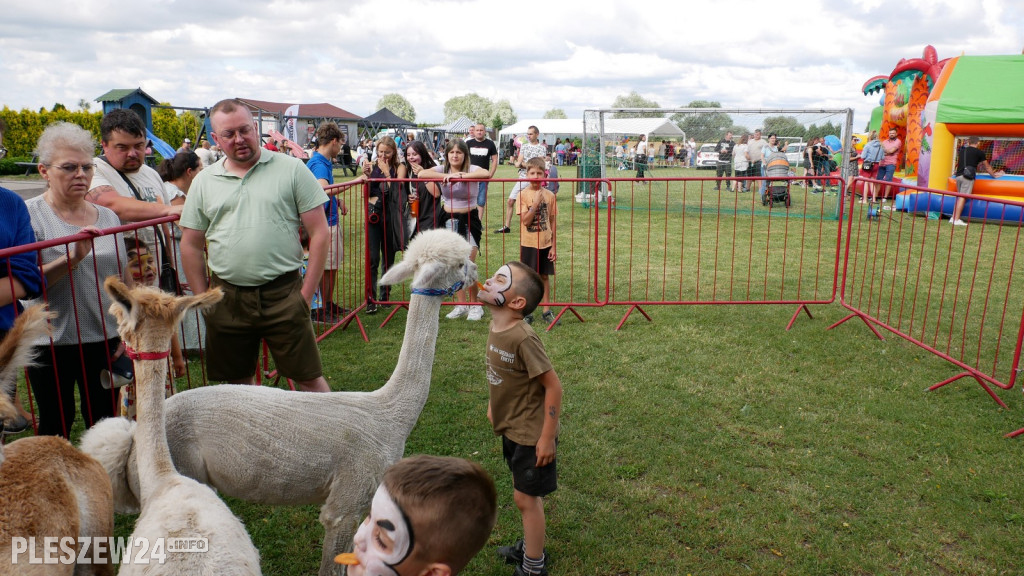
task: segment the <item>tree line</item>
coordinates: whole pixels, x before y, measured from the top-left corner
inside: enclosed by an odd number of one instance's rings
[[[100,123],[103,113],[90,111],[87,107],[74,111],[69,110],[63,104],[57,103],[50,109],[41,108],[37,111],[25,109],[18,111],[12,110],[6,106],[0,111],[0,119],[6,127],[3,134],[3,144],[8,150],[8,158],[10,162],[31,160],[37,140],[47,125],[61,121],[77,124],[92,133],[98,143],[100,139]],[[172,109],[164,108],[152,108],[153,132],[156,137],[177,148],[186,137],[195,142],[199,136],[203,121],[195,111],[186,111],[179,113]]]
[[[4,144],[8,150],[8,159],[24,161],[32,157],[35,143],[45,126],[55,121],[67,121],[77,124],[90,131],[99,140],[99,124],[102,113],[89,111],[89,102],[80,99],[78,112],[69,110],[62,104],[56,104],[50,109],[14,111],[5,106],[0,114],[7,127],[4,137]],[[494,101],[474,93],[448,99],[443,106],[445,124],[464,116],[498,130],[517,121],[517,115],[507,99]],[[167,108],[153,108],[153,132],[159,138],[176,148],[187,137],[196,142],[202,126],[202,118],[194,111],[177,112]],[[675,114],[670,117],[686,134],[699,142],[716,142],[728,129],[737,135],[749,131],[748,127],[736,125],[729,114],[712,112],[703,114]],[[841,133],[842,127],[831,122],[817,125],[804,126],[795,116],[768,116],[761,127],[766,134],[774,132],[781,136],[798,137],[805,139]],[[416,123],[417,114],[412,104],[399,93],[389,93],[378,99],[377,109],[387,108],[401,118]],[[658,103],[633,91],[629,94],[617,96],[611,108],[662,108]],[[662,112],[617,112],[614,117],[664,117]],[[693,100],[685,107],[692,108],[722,108],[717,101]],[[543,118],[567,118],[563,109],[554,108],[544,113]]]

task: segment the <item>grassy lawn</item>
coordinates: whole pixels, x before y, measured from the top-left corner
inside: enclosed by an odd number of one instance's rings
[[[790,332],[784,329],[796,306],[647,306],[652,322],[634,313],[621,331],[613,330],[627,309],[626,305],[580,308],[585,323],[565,314],[561,325],[541,336],[565,389],[559,457],[560,489],[546,500],[551,573],[576,576],[786,574],[1019,574],[1023,572],[1024,506],[1019,486],[1022,443],[1001,436],[1024,425],[1019,389],[999,393],[1012,410],[1002,410],[970,379],[930,392],[925,388],[958,372],[954,366],[892,335],[880,341],[859,321],[826,332],[826,327],[847,313],[839,304],[810,305],[814,318],[800,317]],[[595,239],[608,239],[567,182],[559,193],[559,257],[555,300],[585,302],[652,300],[723,302],[740,299],[828,300],[836,235],[835,196],[813,195],[794,187],[792,208],[765,207],[750,194],[714,193],[707,182],[654,182],[616,184],[610,232],[614,238],[607,283],[601,258],[594,264]],[[430,398],[407,443],[407,454],[427,453],[476,459],[494,476],[499,488],[499,519],[490,544],[509,544],[522,533],[499,443],[487,424],[483,352],[488,323],[441,320]],[[861,307],[881,314],[885,309],[871,298],[870,285],[927,292],[965,281],[899,265],[914,246],[932,245],[935,262],[954,253],[994,253],[986,283],[996,284],[1020,265],[1009,247],[995,248],[993,235],[971,235],[967,249],[949,244],[950,227],[923,228],[924,219],[898,215],[858,234],[852,251]],[[268,507],[230,500],[262,554],[266,575],[316,574],[323,533],[314,507]],[[376,390],[394,369],[404,331],[405,314],[381,328],[382,314],[364,318],[369,343],[352,327],[329,335],[321,345],[326,374],[335,390]],[[491,184],[480,265],[482,277],[518,254],[517,234],[492,235],[500,223],[503,186]],[[949,314],[936,300],[921,301],[913,311],[891,316],[928,325]],[[511,574],[488,547],[463,572],[470,575]],[[982,316],[967,315],[968,331],[984,333],[979,347],[1000,345],[980,325]],[[709,176],[709,171],[665,171],[653,176]],[[129,535],[134,517],[117,517],[118,534]],[[902,241],[884,244],[877,234],[902,234]],[[1019,311],[1021,293],[1002,295]],[[504,165],[496,177],[515,177]],[[346,254],[361,254],[358,242]]]
[[[1024,533],[1019,486],[1020,443],[1000,436],[1022,424],[1017,391],[1002,395],[1015,411],[1004,412],[967,380],[930,394],[923,388],[952,374],[951,367],[919,349],[894,339],[879,341],[857,323],[826,333],[824,328],[843,313],[837,306],[816,306],[814,320],[801,319],[790,333],[783,330],[790,307],[657,307],[652,324],[635,317],[622,332],[612,331],[623,307],[585,310],[586,324],[568,320],[543,338],[566,390],[560,450],[560,490],[548,498],[549,546],[560,574],[935,574],[1020,573],[1019,544]],[[407,445],[407,453],[455,455],[480,461],[498,481],[501,513],[491,544],[509,543],[521,534],[507,472],[485,418],[486,394],[480,357],[487,326],[463,321],[442,321],[430,399]],[[314,508],[273,508],[232,501],[264,555],[266,574],[314,574],[322,532]],[[403,329],[395,323],[383,329],[369,325],[370,346],[350,330],[327,339],[323,358],[335,389],[370,390],[385,382],[397,356]],[[488,550],[473,561],[466,574],[504,574],[510,572]]]

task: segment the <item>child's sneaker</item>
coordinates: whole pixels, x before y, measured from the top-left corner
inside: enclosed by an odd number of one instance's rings
[[[482,306],[474,306],[470,307],[467,315],[467,320],[472,321],[478,321],[482,319],[484,311]]]
[[[524,317],[524,321],[528,324],[532,324],[534,320],[533,315],[529,314]]]
[[[524,555],[524,541],[520,538],[511,546],[499,546],[497,549],[498,556],[504,560],[506,564],[510,564],[521,565]]]
[[[560,318],[557,322],[553,313],[554,312],[549,311],[542,313],[542,317],[547,324],[550,325],[554,322],[554,325],[560,325],[561,323]]]
[[[451,319],[456,319],[464,317],[469,313],[469,307],[464,305],[457,305],[451,312],[446,315],[446,318]]]
[[[967,223],[966,223],[959,219],[955,219],[957,220],[950,220],[951,225],[956,226],[967,226]]]
[[[524,556],[524,543],[523,539],[519,539],[511,546],[501,546],[497,548],[497,555],[504,560],[506,564],[513,564],[517,565],[517,572],[521,569]],[[544,553],[545,571],[546,575],[546,565],[550,563],[550,556],[545,547]]]

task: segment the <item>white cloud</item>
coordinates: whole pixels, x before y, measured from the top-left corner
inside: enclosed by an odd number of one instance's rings
[[[860,86],[871,76],[888,74],[900,59],[920,57],[926,44],[935,46],[940,59],[961,54],[1018,54],[1023,44],[1024,16],[1017,0],[983,0],[980,4],[953,0],[924,0],[840,2],[825,0],[772,4],[759,0],[726,0],[659,4],[529,1],[501,3],[472,0],[392,0],[377,2],[186,0],[159,3],[106,0],[50,0],[7,7],[0,25],[0,105],[32,109],[93,99],[113,88],[141,87],[157,99],[183,106],[205,106],[227,96],[298,102],[326,101],[360,115],[373,113],[380,95],[397,91],[414,104],[419,121],[442,121],[445,100],[473,92],[494,100],[508,99],[520,118],[538,117],[551,108],[561,108],[570,116],[580,116],[583,110],[610,106],[616,97],[634,90],[666,107],[684,105],[693,100],[715,100],[730,108],[855,108],[855,126],[863,125],[878,98],[860,95]]]

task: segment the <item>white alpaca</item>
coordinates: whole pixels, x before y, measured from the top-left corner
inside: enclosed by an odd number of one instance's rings
[[[76,566],[67,552],[50,555],[60,560],[62,555],[69,562],[54,564],[29,564],[29,551],[14,549],[13,537],[34,538],[34,548],[30,555],[44,558],[44,537],[73,538],[69,546],[77,559],[79,550],[79,537],[110,537],[113,531],[113,505],[110,481],[106,472],[96,460],[80,452],[63,438],[51,436],[21,438],[0,451],[0,565],[12,566],[2,574],[21,575],[114,575],[114,566],[109,563]],[[41,306],[33,306],[22,313],[0,347],[0,427],[5,420],[25,423],[11,400],[19,372],[32,361],[32,344],[48,332],[47,319],[54,317]]]
[[[469,259],[470,247],[463,237],[446,230],[433,230],[419,234],[406,251],[403,259],[379,280],[383,284],[393,284],[413,277],[405,337],[396,367],[386,385],[374,392],[338,392],[322,394],[288,391],[270,387],[224,385],[199,388],[177,394],[166,401],[166,428],[174,462],[180,472],[233,497],[271,505],[321,504],[320,520],[325,529],[320,575],[340,572],[333,556],[349,548],[356,528],[364,516],[385,469],[404,455],[404,445],[428,397],[442,298],[456,286],[476,281],[476,265]],[[82,440],[82,449],[102,461],[115,485],[115,501],[125,510],[130,509],[137,486],[130,424],[121,419],[109,419],[94,427]]]
[[[148,542],[149,563],[138,563],[139,554],[133,554],[130,562],[123,564],[119,575],[260,575],[259,556],[242,523],[209,487],[177,473],[173,465],[164,429],[164,399],[167,353],[174,328],[190,308],[207,308],[221,299],[222,293],[217,289],[200,295],[179,298],[146,286],[130,289],[113,275],[105,280],[105,288],[112,297],[111,311],[118,320],[118,330],[135,362],[137,388],[138,424],[136,432],[139,491],[141,511],[131,538]],[[165,538],[206,538],[209,550],[204,553],[163,551],[164,557],[159,563],[153,545]]]

